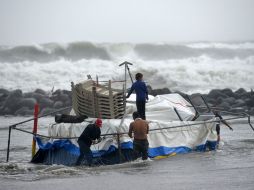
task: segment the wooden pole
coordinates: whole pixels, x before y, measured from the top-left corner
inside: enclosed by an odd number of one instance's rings
[[[6,162],[10,161],[9,160],[9,156],[10,144],[11,130],[13,126],[9,126],[9,130],[8,141],[7,153],[7,157]]]
[[[34,119],[33,134],[34,134],[32,142],[32,159],[35,154],[36,150],[36,141],[35,137],[37,133],[38,121],[39,105],[37,104],[35,104],[34,109]]]

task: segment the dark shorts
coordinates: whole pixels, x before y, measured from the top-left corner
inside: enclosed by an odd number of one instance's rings
[[[136,154],[140,154],[141,152],[142,160],[146,160],[148,157],[148,150],[149,144],[147,139],[142,140],[134,139],[133,146],[134,150]]]

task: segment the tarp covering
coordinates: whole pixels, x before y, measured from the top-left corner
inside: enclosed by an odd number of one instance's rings
[[[150,129],[148,136],[149,146],[149,157],[154,158],[152,157],[167,155],[174,153],[186,153],[193,150],[205,150],[207,142],[209,142],[211,148],[215,148],[217,137],[214,122],[209,123],[205,123],[201,121],[189,121],[195,116],[194,111],[190,104],[178,94],[169,94],[165,95],[157,96],[147,103],[146,108],[147,121]],[[127,113],[125,119],[103,119],[101,131],[104,138],[100,143],[91,146],[91,150],[93,151],[93,156],[103,158],[107,157],[108,155],[115,156],[118,149],[117,133],[121,133],[120,140],[121,149],[125,157],[125,161],[132,157],[131,152],[133,148],[133,140],[127,135],[130,123],[133,121],[131,114],[136,108],[135,103],[127,103]],[[44,143],[37,137],[37,142],[42,152],[43,151],[47,151],[47,158],[49,155],[48,151],[54,149],[56,155],[58,149],[64,150],[65,155],[62,159],[68,159],[66,155],[70,154],[72,158],[69,164],[74,162],[73,160],[73,156],[77,158],[79,154],[77,139],[89,123],[94,122],[95,119],[91,118],[81,123],[70,124],[68,123],[53,124],[48,129],[48,135],[56,137],[66,137],[68,139],[53,140]],[[59,159],[55,159],[55,163],[66,164],[66,160],[62,163],[61,161],[61,157],[58,156]],[[184,121],[180,121],[174,109],[176,108]],[[207,121],[215,121],[215,117],[213,119]],[[48,158],[46,163],[50,163]],[[52,158],[52,150],[50,156]],[[111,164],[115,162],[107,162]]]

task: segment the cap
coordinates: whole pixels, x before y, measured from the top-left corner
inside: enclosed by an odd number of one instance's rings
[[[95,124],[100,127],[102,126],[102,121],[99,117],[97,120],[96,118]]]

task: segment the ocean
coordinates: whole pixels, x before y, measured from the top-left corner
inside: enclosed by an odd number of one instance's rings
[[[64,44],[54,43],[18,46],[0,46],[0,78],[1,76],[0,88],[4,88],[9,90],[20,89],[24,92],[32,91],[39,88],[49,91],[60,89],[71,90],[71,82],[77,83],[87,79],[88,74],[95,80],[97,75],[101,81],[110,80],[117,81],[124,80],[124,67],[118,67],[122,62],[127,61],[134,64],[129,68],[133,78],[136,72],[142,72],[146,83],[154,89],[159,88],[168,88],[172,91],[181,91],[185,93],[207,93],[212,89],[218,89],[229,88],[233,90],[244,88],[248,91],[254,88],[254,42],[240,42],[220,43],[212,42],[178,43],[161,43],[153,44],[145,43],[141,44],[123,43],[102,43],[80,42],[73,42]],[[128,77],[128,85],[132,84],[129,77]],[[122,83],[118,85],[122,88]]]
[[[12,190],[16,189],[25,190],[30,190],[35,189],[40,190],[68,190],[73,188],[77,190],[86,189],[106,189],[110,190],[119,189],[127,190],[137,188],[141,190],[162,189],[186,189],[190,190],[203,189],[227,189],[231,190],[235,189],[248,190],[252,190],[254,183],[254,133],[247,123],[246,119],[235,120],[230,123],[234,130],[230,131],[227,127],[221,127],[221,142],[220,147],[217,151],[203,152],[192,152],[185,154],[181,154],[158,160],[146,161],[148,162],[136,161],[122,164],[93,167],[71,167],[60,165],[50,165],[34,164],[30,163],[31,157],[31,149],[32,135],[15,130],[12,130],[11,137],[9,162],[6,164],[6,155],[8,135],[8,127],[7,126],[29,118],[21,117],[0,117],[0,190]],[[47,127],[55,121],[53,117],[39,118],[39,134],[47,134]],[[32,130],[33,121],[19,126],[23,129]],[[254,118],[251,118],[253,124]]]
[[[24,92],[29,92],[39,88],[48,91],[59,89],[71,90],[71,82],[77,83],[87,79],[88,74],[95,80],[97,75],[100,81],[112,80],[119,81],[124,80],[124,68],[119,66],[122,62],[127,61],[134,64],[129,68],[133,78],[136,72],[143,72],[145,82],[154,89],[167,87],[172,91],[181,91],[187,93],[207,93],[213,89],[229,88],[233,90],[243,88],[248,91],[254,88],[254,42],[234,42],[228,43],[206,42],[141,44],[121,43],[107,43],[74,42],[64,44],[54,43],[18,46],[0,46],[0,88],[11,90],[20,89]],[[190,190],[203,189],[247,189],[252,190],[254,185],[254,133],[245,120],[241,119],[230,123],[234,130],[233,132],[222,126],[221,133],[222,142],[219,150],[208,152],[193,152],[186,154],[180,154],[163,159],[146,162],[138,161],[110,166],[101,166],[92,168],[86,167],[69,167],[61,165],[43,165],[30,163],[32,136],[16,130],[12,130],[9,162],[6,164],[6,156],[8,136],[8,126],[15,123],[28,119],[27,117],[1,117],[0,118],[0,190],[18,189],[23,190],[41,189],[45,190],[94,189],[138,189],[142,190],[159,189],[186,189]],[[47,134],[47,127],[55,121],[53,117],[39,118],[39,134]],[[31,130],[33,122],[22,124],[21,129]],[[131,84],[130,77],[127,85]],[[121,83],[117,86],[122,87]]]

